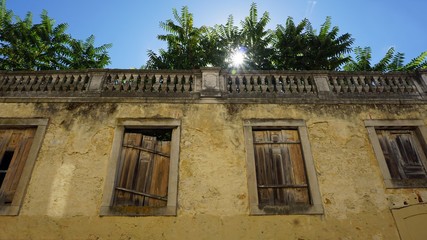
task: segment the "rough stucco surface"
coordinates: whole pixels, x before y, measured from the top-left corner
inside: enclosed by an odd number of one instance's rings
[[[427,125],[427,106],[343,105],[213,104],[115,104],[47,103],[28,104],[0,103],[0,114],[2,118],[21,118],[40,117],[49,118],[49,125],[31,177],[19,216],[10,217],[0,216],[0,239],[300,239],[348,239],[397,240],[399,236],[390,209],[427,200],[427,189],[385,189],[380,170],[363,123],[364,119],[422,119]],[[178,196],[178,213],[176,217],[99,217],[99,213],[115,127],[117,118],[174,118],[182,120],[181,133]],[[313,215],[249,216],[245,152],[243,133],[243,120],[252,118],[265,119],[304,119],[306,123],[324,209],[324,215]]]

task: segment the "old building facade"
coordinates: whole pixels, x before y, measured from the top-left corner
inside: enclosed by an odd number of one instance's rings
[[[280,72],[273,71],[231,72],[213,68],[190,71],[106,70],[25,72],[0,72],[0,239],[374,239],[426,239],[427,233],[424,227],[427,216],[427,72],[406,73]]]

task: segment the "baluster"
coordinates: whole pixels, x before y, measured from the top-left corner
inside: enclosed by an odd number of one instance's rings
[[[25,83],[24,86],[24,91],[31,91],[32,89],[32,85],[33,85],[35,80],[37,77],[37,76],[33,78],[30,77],[32,76],[28,76],[27,81],[23,82]]]
[[[349,92],[354,93],[356,89],[354,78],[351,76],[350,77],[348,80],[348,86],[349,88],[348,87]]]
[[[287,93],[291,93],[291,78],[288,76],[286,76],[286,79],[284,81],[284,85],[285,91],[283,92]]]
[[[20,80],[16,77],[18,76],[14,76],[11,83],[9,87],[10,91],[16,91],[17,89],[18,84]]]
[[[54,80],[53,79],[53,75],[50,75],[46,80],[44,88],[44,91],[48,91],[51,92],[53,87],[53,84],[52,84]]]
[[[138,89],[138,84],[137,82],[139,77],[139,73],[136,77],[136,79],[133,75],[132,73],[129,80],[130,88],[130,89],[132,92],[136,92]]]
[[[343,90],[343,86],[344,84],[343,85],[344,80],[343,82],[343,77],[339,76],[338,76],[336,80],[337,80],[337,93],[341,93],[345,90]]]
[[[17,86],[19,81],[19,79],[15,77],[13,77],[12,82],[11,82],[9,87],[10,91],[15,91],[17,90]]]
[[[397,81],[398,90],[400,93],[404,93],[405,91],[405,85],[401,77],[397,77],[399,78],[395,81]]]
[[[173,84],[174,88],[173,86],[173,92],[177,92],[178,91],[177,87],[178,81],[178,77],[179,76],[175,75],[173,80]]]
[[[362,80],[361,78],[362,84],[362,88],[363,92],[369,93],[367,92],[372,92],[371,84],[372,86],[373,87],[377,87],[374,85],[376,85],[372,78],[364,77],[362,75]]]
[[[141,83],[141,91],[143,92],[147,92],[151,89],[149,89],[149,85],[150,77],[146,74],[144,77],[143,81]]]
[[[291,75],[289,85],[291,94],[292,93],[296,93],[297,91],[297,81],[298,81],[296,77],[294,76],[292,76]]]
[[[414,84],[413,83],[414,80],[410,77],[405,77],[405,81],[404,79],[406,89],[408,93],[409,92],[410,93],[415,92],[416,88]]]
[[[115,75],[112,75],[111,78],[111,91],[115,91],[119,89],[119,77],[116,73]]]
[[[193,75],[189,75],[187,79],[188,79],[188,83],[186,85],[186,92],[190,92],[189,93],[193,91],[193,84],[194,82]]]
[[[148,90],[144,87],[146,87],[145,85],[148,81],[148,77],[146,73],[145,76],[141,77],[142,76],[139,76],[138,87],[138,92],[145,92]]]
[[[233,91],[237,93],[240,93],[240,79],[238,75],[235,79],[233,87]]]
[[[263,83],[263,92],[271,92],[271,80],[269,76],[264,76]]]
[[[271,88],[272,92],[276,93],[278,92],[277,87],[277,81],[275,76],[273,75],[271,75],[271,82],[270,82],[272,89]]]
[[[349,82],[346,76],[345,76],[340,80],[342,80],[341,82],[341,86],[342,92],[347,93],[349,92]]]
[[[10,82],[9,77],[5,76],[2,80],[1,82],[1,86],[0,89],[3,91],[7,91],[10,85]]]
[[[329,85],[331,86],[332,90],[332,92],[334,92],[338,93],[338,86],[337,77],[331,76],[329,78]]]
[[[104,88],[104,89],[108,91],[112,91],[113,89],[113,87],[112,78],[110,74],[108,74],[105,81]]]
[[[79,79],[77,83],[76,82],[76,87],[78,91],[81,91],[85,89],[86,80],[87,76],[85,75],[81,76],[83,75],[79,75]]]
[[[189,80],[188,76],[184,75],[182,75],[181,78],[181,87],[180,85],[181,89],[182,94],[183,93],[188,92],[188,88]]]
[[[30,83],[29,90],[32,91],[39,91],[40,84],[40,80],[38,76],[36,76],[31,84]]]
[[[233,89],[232,91],[232,81],[233,81],[231,76],[229,75],[226,80],[227,89],[228,93],[232,93]]]
[[[256,81],[253,77],[252,75],[250,78],[250,90],[251,92],[255,92],[256,91],[255,86],[256,85],[255,81]]]
[[[66,76],[57,75],[55,80],[53,84],[53,87],[54,91],[61,91],[62,89],[62,82],[64,78],[65,80]]]
[[[309,76],[306,76],[308,77],[304,78],[304,84],[305,88],[304,86],[306,92],[308,93],[312,93],[313,91],[313,86],[312,82],[313,82],[311,78],[313,77]]]
[[[24,89],[25,85],[28,80],[29,79],[25,79],[24,76],[21,76],[20,81],[19,79],[18,85],[17,87],[18,91],[22,91]]]
[[[137,92],[141,92],[143,85],[141,85],[142,79],[141,75],[139,73],[136,77],[136,79],[134,79],[133,85],[132,87],[133,91]]]
[[[259,76],[260,80],[259,82],[260,84],[261,92],[264,93],[269,92],[268,85],[268,78],[264,76],[265,77]]]
[[[248,82],[246,76],[243,76],[242,82],[243,90],[244,92],[248,92],[248,90],[247,86]]]
[[[355,81],[356,92],[359,93],[361,93],[363,90],[363,85],[362,81],[363,82],[360,78],[360,76],[357,76],[357,79]]]
[[[384,92],[385,88],[385,83],[383,78],[379,76],[376,76],[372,77],[372,78],[374,82],[376,87],[375,87],[373,92]]]
[[[303,92],[303,88],[302,84],[301,77],[299,77],[295,76],[296,90],[296,92],[301,93]]]
[[[4,87],[7,83],[8,81],[8,77],[6,76],[1,79],[0,80],[0,90],[5,91]]]
[[[78,88],[76,87],[78,82],[79,82],[79,75],[75,76],[77,75],[72,75],[72,79],[71,77],[72,81],[70,83],[69,87],[70,91],[74,91]]]
[[[47,84],[48,80],[48,77],[46,76],[42,76],[41,80],[40,78],[39,88],[38,86],[39,91],[43,91],[42,92],[46,91]]]
[[[257,87],[261,93],[266,92],[266,88],[264,84],[265,84],[265,83],[261,77],[262,76],[258,76],[256,82],[258,86]]]
[[[387,78],[380,77],[379,80],[382,86],[384,87],[383,92],[390,92],[391,86],[390,86]]]
[[[163,75],[160,75],[158,82],[156,85],[155,90],[158,92],[162,92],[162,86],[164,82],[164,78]]]
[[[165,82],[165,92],[169,92],[171,91],[170,86],[171,82],[171,78],[170,75],[167,75]]]
[[[130,87],[129,79],[128,78],[126,74],[123,74],[120,80],[119,79],[120,87],[121,85],[120,91],[127,91],[125,92],[129,91]]]
[[[399,79],[400,78],[392,76],[391,79],[392,84],[393,92],[396,93],[400,92],[400,86],[401,88],[400,84]]]
[[[281,93],[285,93],[284,80],[282,76],[279,76],[278,81],[278,91]]]
[[[155,92],[155,87],[157,79],[156,75],[154,73],[153,75],[149,81],[148,80],[148,84],[147,88],[149,92]]]
[[[262,90],[262,81],[259,75],[258,77],[254,78],[254,84],[255,88],[254,88],[256,92],[262,92],[263,88]]]

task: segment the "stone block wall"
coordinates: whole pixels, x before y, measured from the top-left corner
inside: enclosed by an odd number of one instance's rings
[[[352,104],[280,103],[231,103],[215,101],[211,103],[155,102],[58,102],[50,101],[6,102],[0,103],[0,118],[49,118],[49,123],[27,189],[19,216],[0,216],[0,239],[301,239],[349,239],[398,240],[399,234],[390,209],[427,201],[427,190],[422,188],[396,189],[386,189],[364,123],[367,119],[418,119],[427,124],[427,106],[421,102],[410,104],[378,104],[356,103]],[[116,126],[118,118],[146,118],[150,119],[171,118],[181,120],[181,131],[178,178],[178,199],[177,216],[168,217],[156,216],[135,217],[121,216],[99,216],[104,190],[104,185]],[[295,215],[251,216],[249,212],[245,143],[242,124],[245,119],[301,119],[306,123],[324,211],[322,215]]]

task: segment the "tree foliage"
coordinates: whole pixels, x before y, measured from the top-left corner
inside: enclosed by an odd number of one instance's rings
[[[167,42],[167,49],[160,49],[157,53],[152,50],[147,51],[149,58],[146,68],[163,69],[191,69],[209,66],[225,68],[237,67],[252,70],[264,69],[275,70],[335,70],[358,71],[394,71],[413,70],[427,68],[427,52],[422,53],[405,65],[404,53],[397,52],[391,47],[384,57],[376,64],[371,64],[372,54],[370,47],[363,48],[359,47],[352,49],[354,40],[349,33],[340,34],[338,27],[332,25],[331,18],[327,17],[317,32],[307,18],[296,24],[292,18],[288,17],[284,25],[279,25],[273,30],[266,28],[270,20],[269,12],[264,12],[261,16],[258,12],[257,5],[252,3],[247,17],[236,26],[232,15],[229,16],[226,23],[211,27],[203,26],[199,28],[195,27],[193,16],[189,11],[187,7],[183,7],[180,14],[173,8],[174,20],[167,20],[159,25],[169,34],[157,36],[159,40]],[[232,57],[234,52],[244,52],[244,60],[241,66],[233,66]]]
[[[354,55],[354,59],[352,58],[344,65],[343,69],[346,71],[379,71],[383,72],[396,71],[411,71],[419,69],[423,69],[427,68],[427,51],[421,53],[420,55],[413,59],[408,63],[404,65],[405,58],[403,53],[399,52],[395,52],[395,50],[393,47],[389,48],[385,55],[380,59],[378,63],[372,65],[372,51],[370,47],[357,47],[353,49]]]
[[[84,41],[78,40],[71,37],[66,31],[68,27],[67,23],[55,24],[54,20],[48,16],[47,11],[43,11],[40,16],[41,20],[40,23],[33,23],[33,17],[31,12],[28,12],[24,19],[14,15],[12,11],[7,10],[5,6],[5,0],[2,1],[0,16],[0,70],[45,70],[68,69],[103,68],[111,61],[107,51],[111,46],[111,44],[105,44],[98,47],[93,46],[95,39],[93,35]]]
[[[248,16],[240,23],[240,27],[234,25],[233,16],[230,15],[225,24],[212,27],[203,26],[199,28],[193,26],[193,15],[188,12],[188,7],[183,7],[179,16],[176,9],[173,9],[174,20],[167,20],[159,25],[169,34],[157,36],[161,40],[166,41],[168,49],[160,49],[158,54],[151,50],[147,51],[149,58],[146,67],[156,69],[167,68],[178,69],[176,68],[188,69],[212,66],[226,68],[232,67],[232,55],[237,51],[243,52],[244,60],[241,68],[256,70],[260,69],[303,70],[315,69],[336,70],[350,58],[343,55],[351,51],[351,45],[353,41],[350,34],[338,35],[339,30],[337,26],[332,27],[329,16],[321,27],[319,34],[313,30],[309,21],[305,19],[296,26],[291,17],[287,19],[285,26],[278,25],[275,31],[267,28],[270,19],[268,11],[259,16],[257,6],[254,2],[250,8]]]
[[[159,55],[150,50],[148,53],[149,59],[147,63],[147,68],[161,68],[166,67],[170,69],[191,69],[200,67],[200,55],[202,50],[200,46],[200,37],[204,29],[195,28],[193,24],[193,14],[190,14],[187,7],[182,7],[180,14],[174,7],[173,12],[174,20],[169,19],[169,20],[160,23],[160,27],[168,33],[164,35],[157,35],[158,39],[167,42],[167,50],[160,49]]]
[[[262,16],[258,20],[258,12],[256,4],[253,2],[250,8],[249,15],[241,23],[242,28],[241,33],[242,45],[246,52],[245,62],[245,66],[250,69],[272,69],[273,67],[271,59],[274,50],[271,48],[271,44],[273,36],[273,32],[265,28],[270,20],[269,13],[265,11]]]

